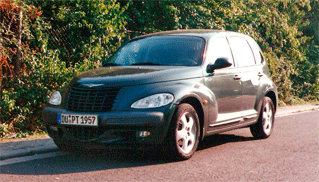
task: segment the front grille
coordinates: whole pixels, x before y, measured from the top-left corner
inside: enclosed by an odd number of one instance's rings
[[[97,127],[99,128],[91,127],[67,127],[69,132],[70,132],[73,137],[79,140],[87,140],[96,139],[98,138],[105,133],[105,130],[103,128]]]
[[[96,87],[89,87],[82,85],[78,85],[73,87],[69,90],[67,101],[67,109],[71,111],[93,112],[101,112],[110,111],[112,108],[117,95],[120,89],[119,87],[111,88],[102,86]]]

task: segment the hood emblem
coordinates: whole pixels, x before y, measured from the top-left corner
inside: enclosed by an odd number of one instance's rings
[[[90,87],[96,87],[104,85],[105,84],[83,84],[84,86],[92,88]]]

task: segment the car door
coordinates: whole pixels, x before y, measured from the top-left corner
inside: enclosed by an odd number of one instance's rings
[[[215,38],[216,39],[209,40],[206,55],[206,64],[214,64],[217,58],[225,57],[234,64],[230,67],[216,70],[212,73],[206,73],[205,82],[207,87],[209,87],[215,95],[217,102],[218,112],[217,121],[211,120],[210,123],[210,127],[219,126],[227,123],[231,120],[235,122],[233,119],[237,116],[233,114],[242,110],[242,88],[240,79],[237,78],[239,70],[235,66],[230,48],[227,40],[225,37]]]
[[[239,72],[238,73],[241,82],[242,88],[242,104],[241,108],[243,112],[242,114],[246,117],[253,117],[257,115],[257,111],[253,110],[256,102],[257,91],[260,81],[260,77],[263,76],[261,71],[262,67],[256,63],[255,57],[251,48],[245,37],[233,37],[228,37],[228,40]]]

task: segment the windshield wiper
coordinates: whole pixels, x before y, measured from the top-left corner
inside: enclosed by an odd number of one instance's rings
[[[103,67],[108,66],[122,66],[120,64],[112,63],[105,63],[102,65]]]
[[[146,63],[135,63],[131,65],[163,65],[161,64],[148,62],[144,62]]]

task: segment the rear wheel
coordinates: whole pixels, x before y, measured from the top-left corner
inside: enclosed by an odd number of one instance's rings
[[[258,139],[263,139],[267,138],[272,134],[274,126],[275,112],[274,105],[272,101],[269,97],[264,97],[263,101],[260,115],[258,119],[258,122],[250,127],[250,130],[253,136]]]
[[[195,109],[189,104],[183,103],[185,104],[180,104],[177,108],[176,113],[175,113],[169,129],[168,138],[167,144],[168,146],[167,150],[169,150],[173,157],[178,160],[185,160],[190,158],[194,154],[198,147],[200,130],[199,120]]]

